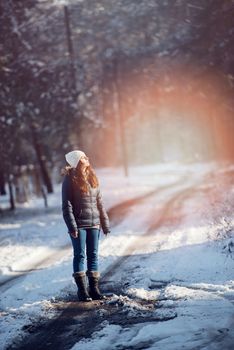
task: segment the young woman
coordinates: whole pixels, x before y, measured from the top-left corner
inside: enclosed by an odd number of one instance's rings
[[[65,155],[66,161],[70,164],[63,169],[64,179],[62,185],[62,205],[63,217],[68,229],[73,248],[73,276],[78,288],[78,297],[80,301],[88,301],[102,299],[106,297],[100,293],[98,283],[100,276],[98,269],[98,246],[101,227],[106,236],[110,231],[109,218],[103,205],[102,196],[100,190],[98,179],[94,171],[90,165],[88,158],[83,151],[76,150],[70,152]],[[86,285],[86,274],[89,281],[89,292]],[[85,273],[85,257],[87,257],[87,270]]]

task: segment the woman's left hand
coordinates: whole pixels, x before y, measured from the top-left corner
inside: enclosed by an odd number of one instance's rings
[[[78,231],[73,231],[75,232],[70,232],[70,234],[73,238],[77,238],[78,236]]]

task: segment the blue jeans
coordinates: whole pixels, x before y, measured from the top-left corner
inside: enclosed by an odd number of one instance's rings
[[[98,271],[98,249],[100,233],[100,229],[96,228],[92,228],[88,229],[79,228],[78,238],[75,238],[70,235],[73,247],[73,272],[85,271],[85,258],[87,253],[87,271]]]

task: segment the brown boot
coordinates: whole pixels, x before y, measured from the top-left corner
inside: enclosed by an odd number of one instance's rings
[[[101,293],[99,289],[98,282],[99,282],[100,274],[98,271],[86,271],[86,275],[88,276],[89,282],[89,294],[93,300],[97,300],[106,299],[106,296],[102,294]]]
[[[73,276],[77,285],[78,289],[77,293],[79,301],[92,301],[92,299],[89,294],[87,290],[86,281],[86,276],[84,271],[79,272],[73,273]]]

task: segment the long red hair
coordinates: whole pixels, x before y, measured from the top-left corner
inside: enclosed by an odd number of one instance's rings
[[[84,193],[88,193],[89,191],[89,185],[93,188],[95,188],[99,186],[99,182],[94,170],[90,165],[85,169],[85,173],[84,174],[81,170],[81,163],[79,162],[77,167],[75,169],[67,165],[64,169],[63,167],[61,174],[64,175],[68,175],[72,174],[72,182],[74,185],[74,187],[79,189]]]

